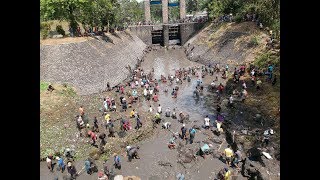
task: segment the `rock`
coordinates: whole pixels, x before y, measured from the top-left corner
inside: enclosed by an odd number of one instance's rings
[[[63,35],[59,35],[61,34],[57,35],[53,35],[52,38],[56,39],[61,38],[63,38]]]
[[[248,130],[241,130],[241,133],[247,135],[248,134]]]
[[[255,117],[256,120],[260,120],[262,116],[260,114],[256,114]]]

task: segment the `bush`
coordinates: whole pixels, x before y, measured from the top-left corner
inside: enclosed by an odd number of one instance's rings
[[[259,43],[258,39],[255,35],[254,37],[252,37],[248,45],[249,47],[253,47],[258,45]]]
[[[46,22],[42,22],[41,24],[40,22],[40,32],[42,39],[46,39],[48,37],[50,29],[50,24]]]
[[[243,19],[241,14],[237,14],[234,19],[236,21],[234,22],[240,23],[242,20]]]
[[[61,25],[57,25],[56,27],[56,31],[60,34],[64,36],[65,36],[65,32]]]
[[[269,64],[272,64],[276,66],[277,67],[279,67],[280,63],[280,57],[271,53],[272,52],[265,52],[261,54],[255,59],[255,62],[253,63],[259,67],[265,67]]]

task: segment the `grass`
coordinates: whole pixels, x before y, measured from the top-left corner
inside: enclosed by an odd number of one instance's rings
[[[253,47],[260,45],[259,44],[259,40],[257,36],[253,36],[252,38],[251,36],[251,39],[249,43],[250,46]]]
[[[265,67],[269,64],[274,64],[272,65],[279,66],[280,64],[280,57],[277,55],[272,54],[270,51],[264,51],[266,52],[262,52],[260,55],[256,57],[254,64],[260,67]]]
[[[40,80],[40,91],[44,91],[47,90],[47,89],[49,85],[49,83],[45,82],[41,82]]]

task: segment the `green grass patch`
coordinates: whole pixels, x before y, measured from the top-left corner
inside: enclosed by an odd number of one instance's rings
[[[40,82],[40,91],[44,91],[47,90],[47,89],[49,85],[49,83],[45,82]]]
[[[58,92],[62,95],[64,95],[70,97],[75,97],[76,96],[76,92],[75,91],[72,87],[68,86],[64,86],[65,88]]]
[[[253,38],[252,36],[248,44],[248,47],[255,47],[259,45],[259,38],[257,36],[253,36]]]
[[[280,65],[280,57],[269,52],[265,52],[261,53],[258,57],[256,57],[254,64],[258,66],[259,67],[265,67],[269,64],[272,64],[278,66]]]

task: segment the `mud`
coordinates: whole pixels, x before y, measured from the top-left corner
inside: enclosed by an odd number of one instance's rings
[[[201,129],[197,130],[193,144],[186,144],[186,142],[179,139],[176,142],[181,144],[180,151],[177,149],[170,150],[167,145],[174,132],[179,132],[182,125],[175,119],[166,117],[162,114],[163,122],[170,121],[171,125],[170,131],[165,129],[161,129],[161,125],[158,125],[155,134],[151,137],[138,143],[132,145],[140,145],[139,153],[140,159],[135,159],[129,162],[123,153],[121,156],[122,170],[117,170],[112,167],[113,161],[112,157],[106,162],[109,166],[116,174],[120,174],[125,176],[134,175],[143,179],[176,179],[176,175],[180,173],[184,174],[186,179],[202,180],[205,179],[213,179],[220,169],[226,167],[225,163],[220,160],[220,154],[227,146],[226,138],[223,133],[219,138],[209,130]],[[215,126],[214,120],[216,111],[213,107],[208,107],[208,101],[214,100],[214,97],[206,96],[210,94],[207,90],[207,85],[216,77],[207,75],[202,81],[205,87],[204,94],[197,101],[193,96],[193,92],[196,86],[196,77],[192,78],[191,82],[183,81],[183,85],[179,85],[178,98],[172,98],[170,93],[175,84],[169,87],[169,93],[162,92],[164,88],[167,84],[160,83],[159,102],[156,103],[152,101],[148,102],[144,101],[141,108],[146,111],[150,104],[155,110],[159,103],[161,104],[163,113],[167,107],[171,109],[176,108],[177,115],[181,111],[190,114],[190,122],[185,124],[188,129],[192,126],[196,125],[200,127],[204,124],[204,119],[207,114],[211,120],[211,126]],[[151,52],[145,56],[145,60],[141,64],[142,68],[148,73],[154,67],[155,78],[160,79],[161,75],[167,76],[174,73],[175,69],[197,66],[201,67],[202,65],[188,60],[182,48],[177,47],[174,49],[167,49],[161,48]],[[184,155],[183,151],[190,149],[194,152],[198,151],[205,141],[213,145],[214,155],[209,155],[204,159],[198,155],[194,159],[183,161],[188,163],[179,163]],[[49,172],[44,162],[39,163],[41,168],[40,179],[46,180],[53,179],[53,174]],[[77,179],[97,179],[97,173],[90,176],[83,172]],[[80,160],[75,164],[78,171],[83,167],[83,161]],[[233,172],[238,179],[245,179],[234,168]],[[101,161],[98,161],[97,164],[100,170],[102,168]],[[226,84],[225,80],[219,79],[217,83],[221,83]],[[61,177],[61,172],[54,173]],[[222,113],[226,110],[222,108]],[[280,179],[278,177],[270,179]]]

